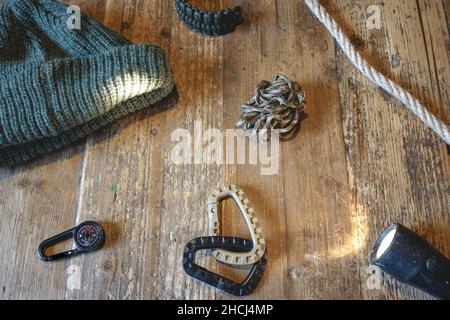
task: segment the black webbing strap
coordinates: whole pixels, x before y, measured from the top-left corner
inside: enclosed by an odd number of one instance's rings
[[[231,9],[227,9],[219,11],[207,11],[192,7],[188,0],[175,0],[175,5],[180,18],[184,22],[186,26],[195,31],[204,35],[213,36],[221,36],[235,31],[236,27],[246,21],[242,15],[243,12],[241,7],[237,6]]]

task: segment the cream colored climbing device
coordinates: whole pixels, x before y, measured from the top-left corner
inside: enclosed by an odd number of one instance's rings
[[[242,190],[236,186],[232,185],[228,186],[222,186],[211,192],[208,196],[209,231],[209,234],[213,236],[221,236],[221,224],[219,218],[220,203],[224,200],[232,198],[243,215],[251,235],[251,239],[253,243],[253,249],[248,252],[234,252],[218,249],[214,250],[214,255],[217,260],[228,264],[241,265],[250,265],[259,261],[263,256],[265,252],[265,242],[261,228],[257,226],[257,219],[254,215],[254,209],[248,206],[249,202]]]

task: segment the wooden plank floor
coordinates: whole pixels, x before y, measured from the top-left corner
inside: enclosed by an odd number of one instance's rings
[[[449,161],[447,146],[392,98],[373,86],[357,73],[326,31],[311,15],[302,0],[249,0],[193,1],[198,5],[216,9],[240,3],[249,19],[234,34],[218,39],[206,38],[189,31],[178,20],[171,0],[78,0],[69,2],[80,6],[83,11],[137,43],[156,43],[167,49],[179,94],[177,106],[164,112],[143,111],[128,117],[77,144],[13,169],[0,169],[0,299],[221,299],[230,297],[187,277],[181,267],[183,245],[192,238],[207,234],[206,194],[220,183],[235,184],[243,188],[255,209],[265,233],[270,260],[263,283],[251,298],[296,299],[431,299],[427,295],[384,276],[379,287],[368,285],[368,253],[379,232],[390,223],[399,222],[419,232],[450,257]],[[331,0],[322,2],[347,32],[364,56],[376,67],[411,91],[447,124],[450,118],[449,0]],[[203,128],[230,129],[241,114],[239,105],[250,97],[256,83],[263,79],[271,80],[280,72],[302,84],[307,96],[308,116],[295,140],[281,144],[280,172],[274,176],[262,176],[258,165],[174,165],[170,160],[172,130],[183,127],[193,133],[195,121],[201,121]],[[45,264],[36,258],[36,249],[40,241],[87,219],[99,220],[104,224],[109,241],[102,251],[70,260]],[[225,234],[246,235],[245,226],[228,202],[224,209],[233,213],[224,217]],[[366,9],[375,3],[381,10],[381,29],[368,30]],[[211,259],[204,259],[208,267],[236,279],[242,278],[242,272],[218,265]]]

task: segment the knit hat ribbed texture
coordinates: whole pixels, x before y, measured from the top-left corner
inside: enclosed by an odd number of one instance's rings
[[[0,166],[13,166],[74,142],[127,114],[160,101],[173,90],[173,82],[163,49],[154,45],[133,45],[126,39],[83,14],[81,16],[81,30],[71,29],[66,25],[70,15],[67,11],[67,6],[55,0],[4,0],[0,12]]]

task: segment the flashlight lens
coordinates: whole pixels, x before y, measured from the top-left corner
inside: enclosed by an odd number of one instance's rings
[[[384,237],[379,246],[377,250],[376,257],[376,259],[379,259],[389,248],[394,238],[397,231],[396,229],[393,229]]]

